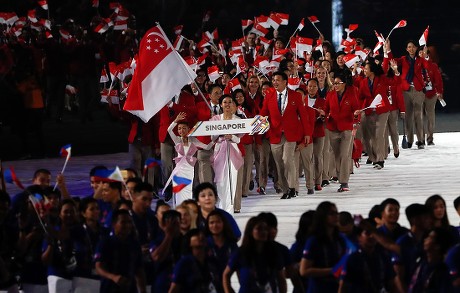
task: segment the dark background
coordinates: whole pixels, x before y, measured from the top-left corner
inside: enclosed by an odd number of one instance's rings
[[[441,108],[437,105],[445,131],[459,131],[458,116],[460,109],[460,101],[457,97],[460,87],[460,11],[458,1],[436,0],[343,0],[343,19],[342,24],[344,28],[353,23],[359,24],[359,28],[353,33],[351,37],[361,37],[367,45],[373,48],[376,42],[374,29],[386,36],[399,20],[404,19],[409,23],[406,27],[394,31],[391,36],[392,50],[396,56],[405,54],[405,42],[410,39],[418,40],[426,27],[430,25],[428,44],[431,50],[436,51],[444,77],[446,108]],[[331,29],[332,12],[330,0],[185,0],[130,0],[119,2],[136,16],[135,25],[139,35],[158,21],[172,39],[174,26],[180,24],[184,25],[183,35],[188,38],[199,39],[201,32],[218,27],[220,38],[236,39],[241,37],[241,19],[250,19],[261,14],[267,15],[272,11],[290,14],[289,25],[281,28],[280,33],[287,38],[292,34],[302,17],[316,15],[320,21],[317,25],[328,40],[332,40]],[[68,143],[73,143],[73,155],[100,154],[127,151],[127,127],[118,121],[110,119],[102,106],[97,112],[92,123],[83,125],[75,118],[69,117],[64,124],[57,124],[53,121],[46,121],[44,127],[48,152],[46,156],[56,156],[61,146]],[[91,7],[91,0],[48,0],[51,18],[57,23],[62,23],[68,18],[73,18],[77,24],[87,25],[94,15],[108,16],[111,12],[108,7],[109,1],[100,0],[100,6],[97,10]],[[0,159],[16,159],[20,157],[17,147],[19,140],[4,127],[0,133]],[[28,10],[38,7],[35,0],[0,0],[0,11],[15,11],[20,15],[26,15]],[[306,19],[305,27],[299,35],[310,37],[317,37],[317,32]],[[207,11],[211,12],[211,19],[202,27],[202,18]],[[30,144],[35,143],[30,137]]]

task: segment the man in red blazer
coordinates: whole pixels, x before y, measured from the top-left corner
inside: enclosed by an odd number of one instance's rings
[[[389,40],[387,40],[385,46],[385,58],[390,60],[395,59],[401,68],[401,87],[403,91],[406,109],[406,124],[405,122],[409,149],[412,146],[414,137],[414,125],[417,138],[416,144],[420,150],[424,148],[423,117],[423,103],[425,99],[425,95],[423,92],[424,86],[424,80],[422,70],[428,68],[427,61],[425,58],[420,58],[417,54],[417,49],[416,42],[412,41],[408,41],[406,44],[407,55],[399,58],[393,58]],[[426,46],[423,55],[426,56]],[[389,63],[384,60],[384,65]]]
[[[293,160],[297,142],[301,141],[305,144],[309,144],[311,137],[307,134],[311,133],[312,126],[309,122],[307,113],[300,94],[287,88],[288,76],[283,72],[275,72],[272,77],[272,83],[274,88],[265,97],[262,108],[260,112],[260,116],[268,116],[270,124],[269,136],[271,149],[277,169],[279,184],[284,193],[281,199],[288,199],[295,196],[295,188],[297,172]]]

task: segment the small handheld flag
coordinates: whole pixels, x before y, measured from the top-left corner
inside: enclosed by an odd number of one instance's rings
[[[429,26],[428,26],[423,33],[420,39],[419,40],[419,45],[421,46],[425,45],[426,46],[428,38],[429,28]]]
[[[144,165],[143,172],[143,180],[145,179],[145,175],[146,175],[148,169],[156,166],[160,166],[162,161],[154,158],[147,158]]]
[[[14,184],[21,189],[25,189],[24,187],[18,178],[12,166],[10,166],[9,169],[5,170],[3,173],[5,182],[12,184]]]
[[[63,167],[60,174],[64,174],[65,169],[69,160],[71,156],[71,144],[66,144],[68,145],[65,145],[61,148],[60,153],[59,153],[61,157],[65,157],[66,159],[64,163]],[[58,182],[56,182],[54,186],[53,191],[55,190],[58,184]]]
[[[398,28],[405,27],[407,25],[407,21],[405,20],[400,20],[395,26],[389,33],[386,39],[388,39],[393,31],[393,30]]]
[[[174,193],[178,193],[183,189],[190,184],[191,184],[192,180],[182,177],[180,177],[176,175],[174,175],[173,178],[173,185],[172,192]]]
[[[109,182],[124,182],[122,174],[118,166],[115,169],[111,170],[96,170],[95,174],[94,175],[96,181]]]
[[[382,104],[382,97],[379,93],[374,99],[369,106],[361,110],[363,111],[370,108],[375,108],[380,105]]]

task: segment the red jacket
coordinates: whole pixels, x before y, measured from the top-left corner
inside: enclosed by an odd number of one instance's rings
[[[439,94],[443,94],[443,82],[441,74],[439,68],[434,62],[428,61],[428,65],[429,65],[424,76],[425,80],[425,84],[429,81],[431,81],[432,85],[432,89],[425,92],[426,97],[430,99],[434,97],[437,93]]]
[[[369,106],[377,95],[380,94],[382,97],[382,104],[376,107],[375,111],[379,115],[385,113],[389,111],[389,106],[390,104],[388,98],[388,85],[385,76],[375,76],[373,81],[372,94],[370,90],[368,83],[369,78],[364,78],[360,80],[359,87],[359,94],[358,96],[361,103],[361,107],[365,108]],[[374,109],[368,109],[364,111],[366,115],[371,115]]]
[[[391,52],[388,54],[388,58],[384,58],[383,66],[386,73],[388,69],[388,60],[395,59],[401,68],[401,86],[403,91],[407,91],[410,87],[410,83],[406,79],[410,66],[410,64],[408,60],[409,56],[408,55],[398,58],[394,58]],[[422,91],[424,87],[424,81],[422,73],[422,68],[428,68],[427,60],[426,60],[417,56],[415,57],[414,72],[414,76],[412,81],[416,91]]]
[[[388,84],[388,88],[389,92],[391,95],[391,103],[389,106],[389,110],[391,111],[398,110],[398,108],[400,112],[406,112],[404,99],[400,85],[400,76],[395,76],[391,78],[387,78]]]
[[[325,131],[324,122],[321,118],[317,110],[316,112],[316,109],[314,114],[315,116],[314,124],[314,128],[312,136],[313,138],[320,137],[324,137],[325,135]],[[322,98],[317,94],[315,102],[313,106],[314,108],[319,109],[325,110],[325,106],[326,100],[325,98]],[[308,99],[308,96],[305,98]]]
[[[160,111],[159,139],[160,143],[164,143],[168,135],[167,130],[169,126],[175,119],[180,112],[184,112],[187,114],[186,118],[189,125],[191,129],[196,122],[197,110],[195,104],[195,100],[194,96],[186,92],[181,92],[178,104],[174,103],[170,109],[167,104]]]
[[[240,139],[240,144],[245,145],[253,144],[254,140],[254,136],[253,135],[245,134]],[[254,111],[254,109],[251,111],[248,110],[250,109],[244,108],[243,110],[246,117],[248,118],[252,118],[255,116]]]
[[[276,144],[280,142],[282,133],[284,132],[285,137],[288,142],[296,142],[301,141],[304,136],[311,135],[313,126],[309,122],[308,115],[302,101],[300,93],[288,89],[286,108],[282,116],[278,108],[277,94],[276,90],[269,91],[265,97],[261,111],[260,110],[260,115],[269,117],[270,126],[269,133],[270,144]]]
[[[340,105],[339,106],[338,100],[338,96],[336,91],[330,91],[327,96],[325,106],[326,122],[326,126],[328,130],[334,131],[338,131],[353,130],[353,124],[355,120],[354,115],[354,111],[361,109],[358,100],[358,95],[356,87],[352,86],[347,86],[342,98]]]

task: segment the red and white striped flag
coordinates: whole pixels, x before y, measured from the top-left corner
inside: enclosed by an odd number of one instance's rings
[[[309,21],[313,24],[315,23],[319,23],[320,22],[318,18],[317,17],[313,15],[314,16],[311,16],[307,17]]]
[[[47,39],[53,38],[53,36],[50,31],[45,31],[45,35]]]
[[[177,51],[179,51],[181,47],[182,43],[184,39],[185,38],[181,35],[177,35],[176,39],[173,45],[174,49]]]
[[[126,20],[117,20],[114,25],[113,30],[126,30],[128,27],[127,23],[129,22]]]
[[[94,8],[98,8],[99,6],[99,0],[92,0],[92,7]]]
[[[406,26],[407,25],[407,21],[405,20],[400,20],[395,26],[393,29],[401,28]]]
[[[260,36],[265,36],[269,31],[269,30],[258,23],[254,25],[250,32],[252,32]]]
[[[219,69],[217,65],[213,65],[215,66],[209,66],[207,70],[208,76],[211,82],[214,83],[217,79],[221,77],[219,73]]]
[[[305,26],[304,22],[304,18],[303,17],[299,24],[297,28],[298,31],[301,31],[304,27]]]
[[[344,56],[343,55],[343,59],[347,67],[350,68],[357,62],[359,62],[359,56],[358,56],[354,54],[348,54]]]
[[[270,25],[272,27],[276,30],[278,29],[281,24],[282,24],[283,20],[274,13],[271,13],[267,21]]]
[[[11,26],[12,25],[19,19],[16,13],[14,12],[0,12],[0,24],[6,24]]]
[[[36,11],[33,9],[28,11],[28,15],[27,16],[30,22],[34,23],[38,22],[38,20],[36,16]]]
[[[181,34],[183,29],[183,25],[178,25],[173,28],[174,32],[176,35],[180,35]]]
[[[289,14],[281,13],[275,13],[276,16],[282,20],[281,25],[288,25],[289,21]]]
[[[265,15],[261,15],[257,17],[256,16],[254,23],[254,27],[257,24],[263,27],[268,29],[270,26],[269,22],[268,21],[269,17]]]
[[[252,24],[255,23],[252,20],[248,19],[245,19],[241,20],[242,29],[243,31]]]
[[[429,26],[428,26],[423,33],[420,39],[419,40],[419,45],[422,46],[427,44],[427,42],[429,31]]]
[[[303,52],[308,52],[309,54],[312,50],[313,46],[313,39],[309,38],[300,37],[296,37],[295,42],[295,48],[297,56],[304,58],[304,56]]]
[[[101,22],[101,23],[97,25],[94,29],[94,32],[101,34],[105,33],[108,29],[109,28],[107,24],[105,22]]]
[[[41,7],[42,9],[47,10],[48,10],[48,5],[47,0],[39,0],[38,3]]]
[[[265,50],[270,46],[271,41],[266,38],[261,36],[260,38],[259,36],[259,40],[262,45],[263,45]]]
[[[187,66],[182,58],[173,48],[167,37],[159,25],[150,29],[141,40],[139,47],[139,56],[136,67],[128,92],[128,96],[123,109],[139,117],[146,123],[169,102],[174,95],[178,94],[183,86],[189,83],[196,78],[196,74]]]
[[[292,78],[288,78],[288,88],[292,90],[297,90],[295,89],[299,88],[301,80],[299,77],[294,77]]]
[[[237,89],[241,89],[242,88],[240,83],[238,79],[239,78],[233,78],[232,80],[228,81],[227,85],[224,90],[225,95],[226,94],[230,94]]]

